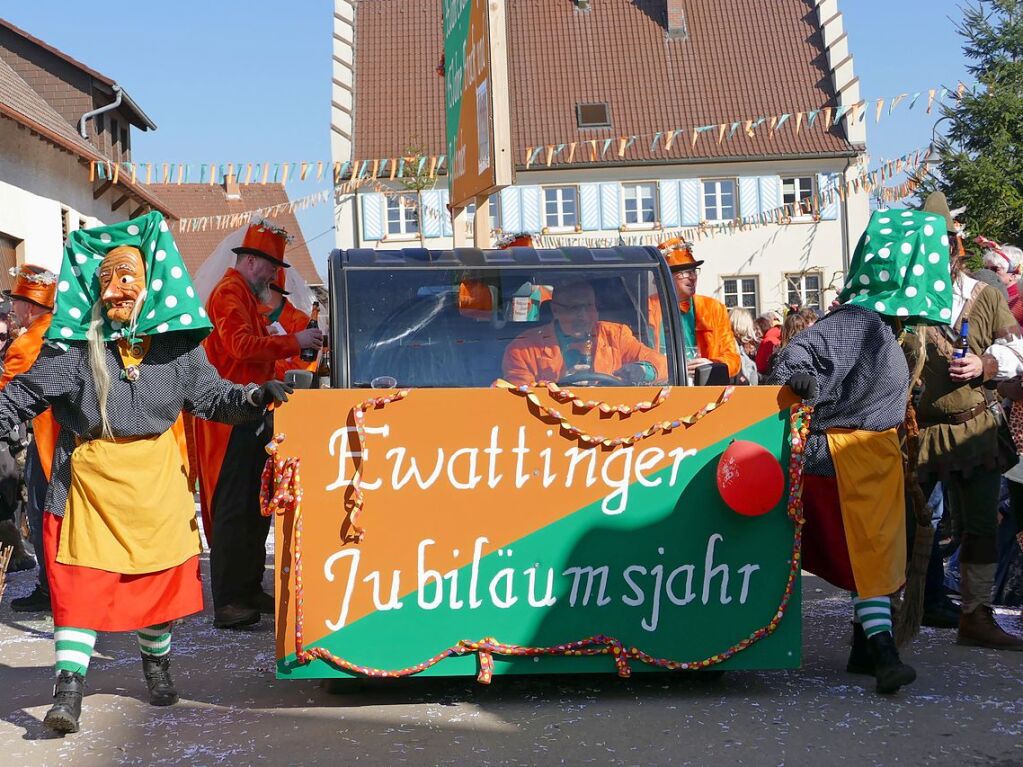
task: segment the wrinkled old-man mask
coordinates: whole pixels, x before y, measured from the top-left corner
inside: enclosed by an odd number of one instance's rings
[[[128,324],[136,310],[136,303],[141,300],[145,289],[145,265],[139,250],[129,246],[123,246],[112,249],[106,256],[99,267],[100,294],[108,319]]]

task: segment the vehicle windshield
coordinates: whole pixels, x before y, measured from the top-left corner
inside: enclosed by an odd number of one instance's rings
[[[557,381],[581,385],[642,385],[669,382],[672,349],[665,350],[667,300],[659,294],[657,273],[653,265],[607,268],[492,267],[483,269],[401,268],[389,270],[352,268],[345,271],[350,379],[353,387],[488,387],[501,378],[516,384]]]

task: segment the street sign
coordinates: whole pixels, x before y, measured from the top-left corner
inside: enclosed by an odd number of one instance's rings
[[[280,457],[300,457],[301,518],[286,512],[276,517],[277,673],[283,679],[407,674],[475,675],[487,652],[493,656],[492,673],[615,672],[618,661],[635,671],[706,662],[716,668],[796,668],[800,662],[799,567],[792,562],[798,536],[784,499],[764,516],[744,517],[725,506],[716,483],[718,461],[733,439],[757,442],[788,467],[790,395],[775,387],[738,387],[728,398],[721,388],[676,388],[658,406],[621,415],[563,403],[541,388],[532,394],[504,389],[417,389],[394,401],[360,404],[389,392],[365,390],[300,391],[276,414],[276,431],[285,435]],[[587,390],[585,398],[613,391],[615,402],[651,402],[656,389]],[[641,433],[655,431],[634,444],[613,444],[613,439]],[[604,435],[612,442],[593,445],[579,434]],[[554,407],[571,428],[551,416]]]
[[[451,208],[463,208],[478,198],[495,192],[512,182],[512,169],[505,18],[505,0],[443,0],[443,15],[445,47],[445,86],[446,134]]]

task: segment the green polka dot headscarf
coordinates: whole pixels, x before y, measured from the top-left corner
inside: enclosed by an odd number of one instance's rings
[[[885,315],[916,323],[947,324],[952,320],[952,291],[949,261],[949,243],[944,219],[939,215],[913,210],[881,210],[874,213],[856,248],[847,281],[839,297],[840,302],[859,305]]]
[[[74,231],[68,237],[58,280],[54,316],[47,337],[53,341],[85,340],[93,305],[100,300],[98,268],[109,251],[120,246],[130,246],[140,250],[145,261],[146,290],[141,308],[133,325],[129,326],[107,319],[104,311],[103,340],[110,341],[125,338],[132,339],[169,332],[187,332],[194,335],[196,343],[210,333],[212,326],[198,298],[193,283],[162,214],[155,211],[140,217],[113,225]]]

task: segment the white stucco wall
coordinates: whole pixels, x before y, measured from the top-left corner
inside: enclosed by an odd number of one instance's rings
[[[131,205],[126,205],[116,212],[110,210],[109,193],[99,200],[93,199],[93,184],[89,182],[87,166],[81,165],[75,156],[62,152],[6,119],[0,120],[0,232],[22,242],[18,249],[19,263],[32,263],[54,270],[59,268],[63,249],[62,226],[62,206],[68,209],[69,230],[77,229],[79,219],[84,218],[88,227],[125,220]]]

